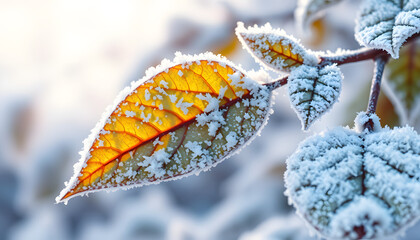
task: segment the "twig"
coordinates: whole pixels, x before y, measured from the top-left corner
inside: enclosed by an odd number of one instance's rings
[[[382,55],[386,55],[388,54],[385,50],[377,49],[362,48],[357,50],[349,51],[349,53],[335,56],[320,56],[321,62],[320,60],[320,65],[324,65],[335,64],[339,65],[356,62],[374,59],[375,58]]]
[[[287,84],[288,78],[289,75],[286,76],[281,78],[280,78],[272,82],[266,83],[262,85],[264,85],[271,91],[280,87],[286,84]]]
[[[356,62],[367,60],[375,59],[383,55],[389,55],[386,51],[379,49],[362,48],[360,49],[347,52],[349,53],[333,56],[320,56],[321,62],[320,60],[320,65],[336,64],[339,65]],[[420,32],[407,39],[406,44],[412,41],[413,41],[420,36]]]
[[[379,56],[375,58],[375,64],[374,75],[373,75],[371,88],[369,100],[366,113],[369,116],[375,113],[376,111],[377,104],[379,97],[381,85],[382,76],[383,74],[384,68],[389,58],[389,55],[379,55]],[[371,119],[367,122],[366,122],[364,127],[368,129],[369,131],[373,131],[373,122]]]

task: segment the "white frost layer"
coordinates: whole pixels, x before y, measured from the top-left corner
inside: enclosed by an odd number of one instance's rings
[[[420,136],[411,128],[407,127],[391,129],[386,128],[379,132],[369,133],[365,132],[359,133],[349,129],[340,127],[328,132],[313,136],[301,143],[297,150],[287,161],[287,170],[285,174],[286,194],[297,209],[297,213],[310,223],[321,235],[332,238],[355,239],[364,233],[366,238],[377,238],[381,239],[385,236],[393,235],[411,223],[415,222],[420,215]]]
[[[136,89],[147,81],[153,78],[158,74],[172,67],[180,64],[184,64],[188,65],[201,60],[211,61],[217,62],[222,65],[228,65],[240,72],[246,74],[246,71],[220,55],[215,55],[209,52],[196,55],[183,55],[177,52],[173,61],[165,59],[156,67],[149,68],[146,72],[146,76],[139,80],[132,82],[130,87],[127,87],[121,91],[115,99],[113,104],[107,107],[100,120],[92,130],[90,135],[83,141],[84,145],[83,149],[80,153],[81,157],[78,163],[74,164],[74,173],[69,182],[65,182],[65,188],[61,191],[60,195],[56,197],[56,203],[63,201],[66,205],[68,200],[76,196],[84,196],[87,192],[75,194],[64,200],[61,200],[65,195],[69,191],[79,183],[78,178],[83,167],[85,167],[87,161],[90,157],[90,148],[99,135],[105,133],[103,129],[110,116],[120,103]],[[267,81],[268,76],[264,71],[250,73],[251,78],[247,77],[240,78],[238,74],[229,76],[232,80],[232,84],[249,90],[253,98],[249,99],[251,106],[257,106],[265,110],[261,112],[261,121],[258,125],[256,132],[245,141],[240,141],[241,145],[236,151],[232,151],[221,159],[212,165],[208,165],[204,166],[197,171],[192,171],[186,174],[168,179],[151,182],[147,182],[125,186],[108,188],[107,190],[114,191],[120,189],[126,190],[135,187],[159,183],[163,181],[167,181],[174,180],[194,174],[198,174],[198,172],[205,171],[221,162],[237,152],[252,141],[266,123],[272,111],[271,106],[272,102],[271,97],[271,93],[257,81]],[[148,163],[147,168],[153,172],[155,177],[162,176],[161,167],[166,161],[168,156],[158,152],[146,160]],[[183,111],[188,111],[188,105],[180,100],[177,103]],[[205,109],[205,113],[201,117],[202,121],[206,121],[205,115],[215,109]],[[91,189],[88,193],[99,191],[98,189]],[[235,140],[231,138],[231,143]]]
[[[303,130],[307,130],[314,121],[318,119],[332,107],[334,103],[336,103],[340,94],[341,88],[341,84],[343,76],[339,68],[335,65],[331,65],[325,66],[320,69],[317,67],[302,65],[292,71],[288,79],[288,91],[291,103],[294,109],[301,121]]]
[[[378,205],[377,201],[367,198],[355,198],[346,208],[338,210],[331,222],[331,233],[339,233],[338,235],[333,237],[341,238],[343,233],[350,233],[346,238],[352,239],[356,239],[359,237],[358,233],[354,231],[353,227],[363,226],[365,233],[364,238],[373,238],[376,236],[386,236],[386,230],[393,227],[392,219],[390,210],[383,206]],[[360,225],[355,226],[356,222]]]
[[[380,124],[380,120],[378,116],[375,114],[371,114],[369,115],[365,112],[359,112],[357,116],[354,121],[355,125],[355,130],[360,133],[366,130],[365,128],[365,124],[370,121],[374,122],[373,123],[373,131],[376,132],[380,131],[382,129]]]
[[[264,26],[260,27],[256,25],[245,28],[243,22],[238,22],[235,32],[242,45],[254,58],[258,62],[263,66],[276,71],[289,71],[290,69],[283,59],[279,58],[273,59],[268,53],[264,53],[258,50],[259,49],[266,50],[270,48],[267,42],[273,45],[282,41],[282,46],[286,46],[290,44],[291,48],[290,51],[294,54],[301,55],[304,64],[313,66],[318,64],[319,60],[316,54],[311,51],[306,49],[301,45],[299,40],[288,34],[282,29],[273,29],[268,22]],[[254,47],[249,46],[251,42]]]
[[[362,2],[362,9],[356,22],[356,32],[355,36],[357,40],[361,45],[372,48],[382,49],[388,52],[395,59],[399,57],[399,51],[402,45],[407,39],[420,31],[420,0],[409,0],[405,1],[393,0],[371,0]]]

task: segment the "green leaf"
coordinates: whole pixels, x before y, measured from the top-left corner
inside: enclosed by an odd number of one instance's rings
[[[288,79],[288,87],[290,100],[292,105],[301,121],[303,130],[307,130],[315,120],[322,116],[326,112],[328,111],[337,100],[340,94],[341,88],[341,84],[343,76],[339,68],[335,65],[328,65],[320,68],[312,66],[302,65],[292,71]]]
[[[402,45],[407,39],[420,31],[420,0],[367,0],[363,2],[362,9],[356,21],[356,31],[355,36],[359,43],[367,47],[385,50],[394,58],[399,58],[399,51]]]
[[[286,194],[291,202],[296,208],[299,215],[304,218],[324,237],[330,239],[383,239],[387,236],[395,234],[410,224],[414,224],[420,215],[420,137],[412,128],[408,127],[390,129],[385,128],[375,132],[357,132],[346,128],[340,127],[311,137],[302,142],[294,154],[289,157],[285,174]],[[357,125],[362,125],[369,117],[364,113],[358,116]],[[378,117],[373,114],[370,119],[379,124]]]

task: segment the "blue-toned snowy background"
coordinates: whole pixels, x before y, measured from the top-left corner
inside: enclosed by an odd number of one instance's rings
[[[208,51],[224,54],[231,60],[249,70],[260,68],[240,45],[234,34],[236,21],[243,21],[246,25],[271,23],[273,27],[280,27],[297,37],[309,48],[320,50],[343,48],[355,49],[359,47],[353,36],[355,15],[360,1],[347,1],[330,10],[324,19],[316,24],[313,33],[300,34],[296,29],[293,13],[296,1],[281,0],[221,0],[217,1],[189,0],[136,0],[126,1],[94,0],[52,1],[0,0],[0,239],[18,240],[37,239],[173,239],[177,240],[198,239],[288,239],[297,240],[310,239],[309,233],[302,220],[297,217],[284,196],[283,177],[286,157],[294,151],[301,140],[310,135],[335,126],[351,124],[358,111],[365,110],[373,64],[367,62],[350,64],[342,67],[345,78],[340,102],[307,133],[301,132],[299,120],[289,105],[285,89],[278,91],[274,113],[260,137],[239,154],[227,160],[210,171],[176,181],[125,191],[92,194],[88,197],[71,199],[67,206],[55,203],[55,198],[73,173],[73,164],[78,161],[83,139],[88,135],[108,104],[112,103],[117,93],[132,81],[142,77],[146,69],[157,64],[164,58],[173,58],[176,51],[193,54]],[[383,98],[379,106],[383,123],[398,124],[392,105]],[[417,239],[420,234],[420,223],[408,230],[405,239]]]

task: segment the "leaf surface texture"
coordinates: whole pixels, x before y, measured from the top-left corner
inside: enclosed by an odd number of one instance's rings
[[[153,68],[146,78],[132,84],[131,88],[124,90],[122,95],[117,98],[115,106],[110,113],[106,113],[103,120],[88,139],[80,163],[75,166],[75,175],[57,199],[59,201],[81,194],[102,189],[137,186],[169,180],[208,169],[221,161],[251,139],[262,126],[268,114],[271,93],[262,85],[245,76],[243,72],[220,57],[208,53],[202,56],[178,56],[174,63],[168,62],[162,63],[159,70]]]

